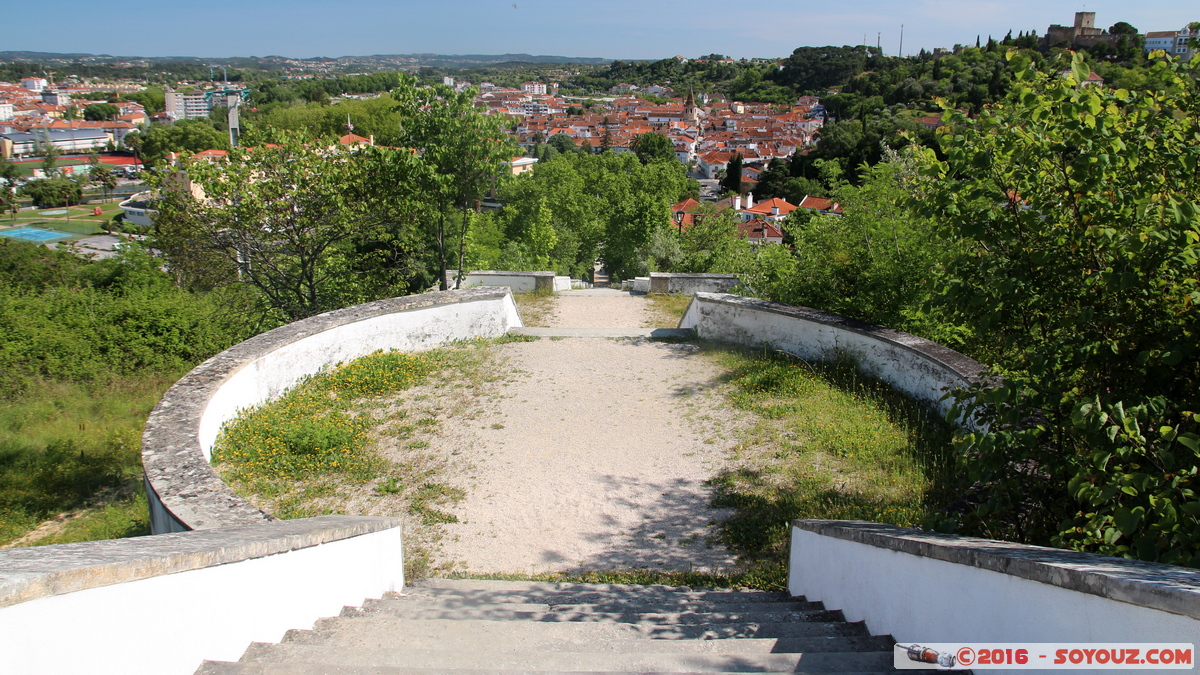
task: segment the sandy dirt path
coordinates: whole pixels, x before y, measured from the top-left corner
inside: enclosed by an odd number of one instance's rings
[[[724,466],[726,451],[733,439],[731,415],[722,404],[719,368],[692,345],[655,342],[643,339],[543,338],[537,341],[503,345],[500,350],[514,376],[475,419],[447,419],[441,427],[440,440],[458,450],[466,498],[451,510],[460,522],[446,526],[446,535],[434,557],[438,570],[533,573],[552,570],[636,567],[709,569],[731,565],[733,557],[712,539],[714,521],[727,514],[708,508],[712,492],[703,484]],[[647,318],[645,298],[624,294],[560,296],[548,325],[562,327],[640,327]]]

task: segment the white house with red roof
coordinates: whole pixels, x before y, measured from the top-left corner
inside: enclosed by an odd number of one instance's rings
[[[774,198],[754,203],[752,195],[748,195],[746,208],[739,209],[744,221],[748,221],[758,218],[773,223],[779,222],[798,207],[789,203],[785,200],[780,198]]]

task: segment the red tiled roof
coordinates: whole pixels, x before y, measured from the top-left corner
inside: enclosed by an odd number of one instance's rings
[[[780,198],[773,198],[759,202],[752,207],[744,210],[744,212],[765,215],[772,215],[772,209],[778,209],[778,215],[786,215],[794,211],[797,207]]]
[[[782,238],[783,234],[779,227],[760,218],[756,218],[749,221],[738,224],[739,236],[750,239]]]
[[[687,212],[702,205],[697,201],[689,197],[682,201],[672,205],[671,210],[673,212],[678,212],[683,211]]]
[[[831,211],[835,213],[843,213],[839,203],[835,203],[832,199],[816,197],[807,194],[798,207],[803,208],[820,211]]]

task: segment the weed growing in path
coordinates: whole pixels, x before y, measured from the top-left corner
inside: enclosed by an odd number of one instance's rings
[[[673,328],[677,327],[692,299],[692,295],[670,294],[655,294],[646,296],[652,317],[647,322],[650,327],[660,327]]]
[[[535,292],[514,294],[513,298],[517,305],[519,313],[525,326],[536,327],[544,327],[553,316],[555,308],[555,297],[552,292]]]
[[[509,573],[475,574],[467,573],[453,573],[445,575],[446,578],[575,583],[647,585],[664,585],[678,587],[705,588],[744,588],[768,591],[786,591],[787,571],[783,564],[760,564],[747,571],[713,572],[699,572],[676,570],[630,569],[597,570],[566,572],[550,572],[528,575]]]

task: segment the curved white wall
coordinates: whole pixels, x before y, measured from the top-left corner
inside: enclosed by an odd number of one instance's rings
[[[808,360],[825,360],[844,355],[852,358],[863,372],[884,382],[912,398],[930,405],[945,415],[953,402],[943,397],[951,391],[968,384],[984,370],[979,363],[961,354],[925,339],[899,331],[808,308],[791,306],[728,294],[696,293],[679,324],[679,328],[694,328],[700,338],[751,346],[766,345]]]
[[[242,410],[275,398],[304,378],[336,363],[345,362],[379,351],[413,351],[433,348],[453,340],[479,336],[498,337],[512,327],[522,326],[515,304],[509,295],[497,300],[434,306],[410,311],[373,317],[320,332],[283,346],[254,360],[236,372],[214,393],[202,415],[199,428],[199,441],[206,460],[211,459],[211,450],[222,425]],[[481,332],[479,325],[480,318],[495,317],[495,321]]]
[[[234,494],[220,479],[209,464],[212,447],[223,425],[240,411],[277,396],[303,378],[336,363],[348,361],[381,350],[415,350],[431,348],[455,340],[477,337],[497,337],[522,324],[509,288],[483,288],[412,295],[345,308],[283,326],[235,345],[193,369],[169,390],[150,415],[143,436],[143,458],[153,533],[263,523],[271,518]]]

